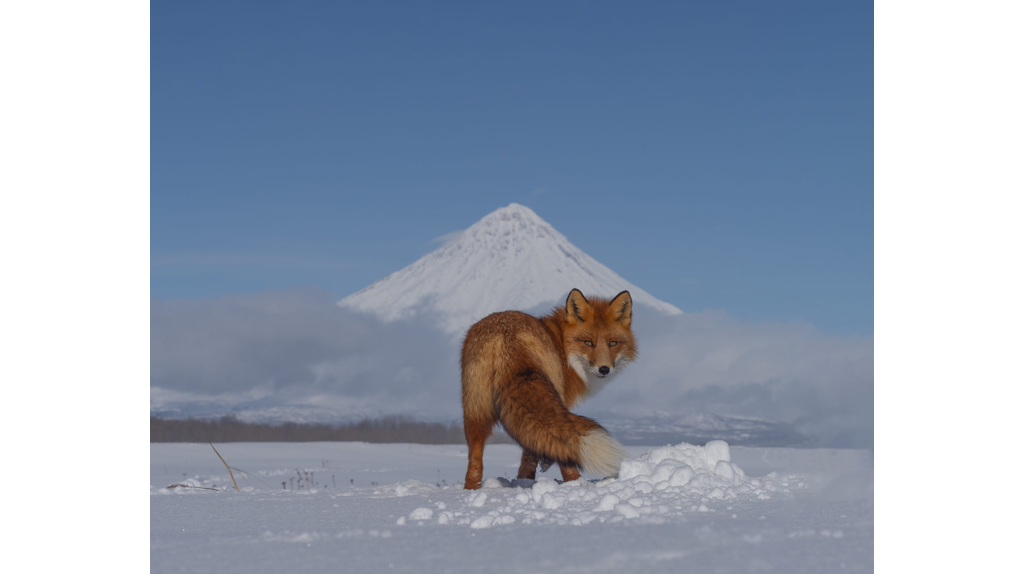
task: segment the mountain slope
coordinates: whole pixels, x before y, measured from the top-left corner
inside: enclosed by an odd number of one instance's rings
[[[584,293],[610,297],[624,290],[629,290],[635,303],[652,307],[666,314],[681,314],[679,309],[654,297],[626,280],[582,251],[527,207],[513,203],[489,214],[463,232],[459,238],[428,254],[412,264],[339,301],[339,305],[377,315],[386,321],[407,318],[425,310],[437,312],[443,318],[441,327],[448,332],[459,332],[490,313],[510,309],[528,310],[546,303],[561,303],[572,288],[580,288]]]

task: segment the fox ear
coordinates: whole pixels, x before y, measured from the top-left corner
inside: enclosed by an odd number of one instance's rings
[[[607,313],[610,321],[622,323],[624,327],[629,327],[631,323],[632,313],[632,302],[631,297],[628,291],[623,291],[616,296],[609,304]]]
[[[566,320],[569,324],[573,324],[585,322],[590,318],[591,308],[589,303],[582,293],[577,289],[573,289],[568,296],[565,307],[566,311]]]

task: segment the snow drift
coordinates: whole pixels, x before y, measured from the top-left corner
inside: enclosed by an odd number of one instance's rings
[[[781,478],[774,473],[760,478],[751,478],[731,460],[729,444],[716,439],[703,446],[685,444],[653,448],[637,457],[624,459],[620,467],[618,477],[593,482],[582,479],[565,483],[546,478],[531,480],[492,477],[485,479],[482,490],[466,492],[455,506],[440,502],[434,508],[418,507],[396,521],[396,525],[401,526],[414,521],[428,521],[478,529],[518,523],[527,524],[538,523],[581,526],[593,522],[616,522],[627,520],[658,524],[695,512],[709,512],[711,501],[735,502],[767,500],[777,493],[788,493],[805,487],[805,479],[795,476]],[[416,481],[381,487],[381,495],[405,496],[436,492],[436,486]]]

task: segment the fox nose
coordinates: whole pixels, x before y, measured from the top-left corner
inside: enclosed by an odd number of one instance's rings
[[[599,373],[602,375],[606,375],[610,372],[610,368],[607,366],[601,366],[599,369]]]

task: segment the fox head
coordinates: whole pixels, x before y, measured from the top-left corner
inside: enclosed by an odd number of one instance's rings
[[[588,300],[578,289],[573,289],[568,296],[564,310],[563,340],[568,363],[587,384],[590,393],[594,393],[637,357],[637,349],[631,329],[632,311],[632,300],[628,291],[621,292],[610,301],[594,297]]]

